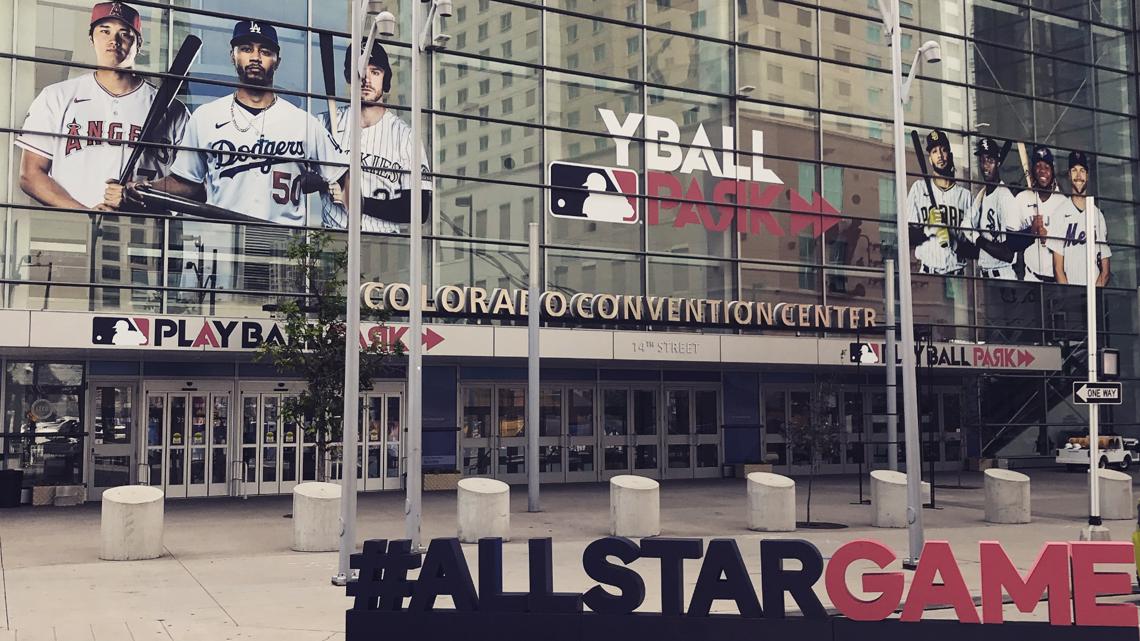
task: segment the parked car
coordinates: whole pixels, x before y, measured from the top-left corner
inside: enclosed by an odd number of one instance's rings
[[[1122,470],[1127,470],[1132,463],[1140,459],[1140,439],[1115,436],[1100,436],[1098,440],[1098,467],[1103,468],[1115,466]],[[1089,437],[1071,437],[1065,445],[1057,450],[1056,462],[1065,465],[1068,471],[1077,471],[1090,465],[1090,446]]]

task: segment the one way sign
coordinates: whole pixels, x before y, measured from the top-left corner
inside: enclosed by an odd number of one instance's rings
[[[1121,404],[1122,386],[1119,382],[1084,382],[1073,382],[1073,393],[1078,404],[1108,404],[1117,405]]]

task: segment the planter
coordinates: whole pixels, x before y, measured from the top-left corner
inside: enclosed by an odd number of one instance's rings
[[[751,463],[749,464],[738,464],[734,465],[734,472],[733,476],[736,478],[747,478],[747,475],[754,472],[760,472],[773,473],[773,465],[769,463]]]
[[[56,486],[34,486],[32,489],[32,506],[45,506],[53,504],[56,490]]]
[[[458,483],[463,477],[461,473],[457,472],[446,472],[444,473],[429,473],[424,475],[423,480],[423,487],[424,491],[439,491],[456,490],[458,487]]]
[[[52,505],[59,507],[75,506],[83,504],[86,500],[86,487],[83,485],[69,485],[55,487],[55,495]]]

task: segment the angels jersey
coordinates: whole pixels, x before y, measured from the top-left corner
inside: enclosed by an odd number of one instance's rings
[[[191,116],[184,139],[184,146],[211,149],[207,152],[188,149],[178,152],[171,169],[172,173],[193,183],[205,183],[208,203],[272,222],[289,225],[302,225],[305,221],[307,200],[301,190],[301,175],[304,168],[310,167],[328,181],[338,180],[345,170],[347,158],[316,118],[283,99],[278,99],[267,108],[255,114],[237,104],[234,95],[228,95],[198,107]],[[314,164],[306,161],[340,164]],[[264,158],[249,154],[272,156]]]
[[[1058,218],[1053,221],[1058,237],[1048,238],[1047,247],[1051,252],[1061,254],[1063,258],[1063,269],[1069,283],[1076,285],[1086,285],[1088,276],[1088,262],[1086,252],[1087,234],[1085,212],[1077,208],[1070,198],[1063,198],[1065,205],[1057,209]],[[1100,260],[1111,257],[1112,253],[1107,243],[1105,219],[1103,213],[1094,207],[1094,218],[1096,226],[1096,254],[1097,274],[1099,275]]]
[[[964,233],[970,237],[977,225],[969,218],[971,210],[971,196],[969,191],[955,182],[946,190],[932,183],[935,200],[940,211],[941,224],[947,226],[950,238],[955,238]],[[954,250],[954,241],[949,242],[945,247],[937,236],[929,238],[915,247],[914,254],[928,273],[947,274],[961,270],[966,263],[958,257]],[[921,225],[930,224],[930,200],[924,181],[918,180],[911,185],[906,201],[907,219],[909,223]]]
[[[385,200],[399,197],[399,192],[411,189],[411,158],[413,141],[411,127],[403,121],[391,110],[386,110],[380,120],[368,127],[363,127],[361,135],[361,168],[362,182],[360,192],[362,196]],[[328,227],[344,229],[347,225],[347,211],[343,205],[333,203],[327,193],[322,193],[323,224]],[[335,140],[347,153],[350,143],[348,133],[348,104],[337,107],[337,124]],[[371,216],[362,216],[362,231],[396,233],[400,227],[395,223]],[[428,191],[432,190],[432,181],[426,177],[428,170],[427,155],[420,141],[421,152],[422,188]],[[321,114],[322,123],[328,127],[328,114]]]
[[[975,196],[973,208],[977,231],[986,233],[994,242],[1003,243],[1006,239],[1006,232],[1019,230],[1020,216],[1018,206],[1012,193],[1004,183],[1000,183],[988,194],[984,188]],[[1011,263],[997,259],[984,250],[980,250],[977,261],[979,269],[992,270],[1012,267]]]
[[[15,144],[25,150],[51,160],[49,175],[75,199],[89,208],[102,203],[107,179],[120,177],[122,167],[131,154],[132,147],[120,141],[136,141],[141,137],[143,125],[157,90],[147,82],[141,82],[133,92],[118,96],[112,95],[97,82],[94,72],[44,87],[32,103]],[[167,174],[174,151],[167,147],[150,147],[142,154],[135,170],[135,180],[153,179]],[[189,115],[184,105],[175,99],[154,140],[169,146],[181,142]]]
[[[1054,191],[1047,200],[1041,201],[1033,189],[1025,189],[1016,195],[1017,210],[1021,216],[1019,222],[1015,225],[1018,229],[1027,230],[1031,227],[1033,218],[1039,211],[1043,218],[1047,236],[1054,233],[1054,225],[1061,215],[1058,210],[1070,201],[1058,191]],[[1023,253],[1026,269],[1036,275],[1051,278],[1054,274],[1051,253],[1042,240],[1035,240],[1035,242],[1026,248]]]

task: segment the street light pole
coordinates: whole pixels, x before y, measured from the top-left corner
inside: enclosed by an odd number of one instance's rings
[[[1085,208],[1086,262],[1086,306],[1088,381],[1094,384],[1098,379],[1098,319],[1096,311],[1096,281],[1100,270],[1097,261],[1097,228],[1098,218],[1095,213],[1095,199],[1091,196],[1086,198]],[[1109,540],[1109,533],[1102,523],[1099,502],[1099,404],[1087,404],[1089,415],[1089,510],[1088,526],[1080,535],[1080,540]]]
[[[407,462],[406,473],[405,534],[414,550],[421,549],[422,495],[422,415],[422,294],[422,144],[420,92],[420,60],[422,49],[418,36],[421,28],[420,1],[412,0],[410,4],[412,40],[410,70],[411,166],[410,170],[411,186],[409,297],[408,381],[407,386],[408,435],[406,445]]]

